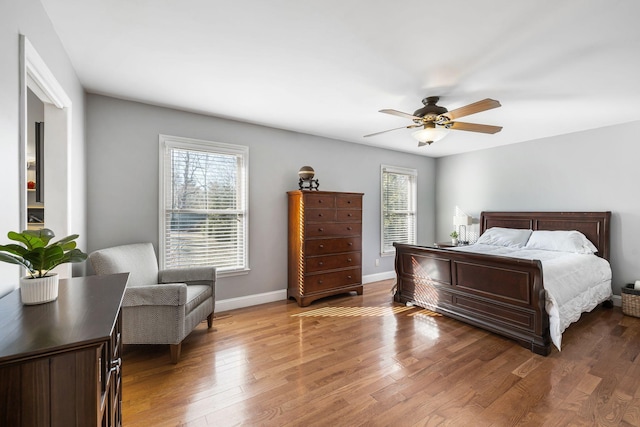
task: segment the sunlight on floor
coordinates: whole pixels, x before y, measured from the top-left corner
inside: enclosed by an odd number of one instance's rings
[[[324,307],[300,313],[290,315],[293,317],[374,317],[389,316],[413,309],[415,307],[398,306],[396,307]]]
[[[442,315],[440,314],[427,309],[421,309],[420,311],[409,313],[408,316],[425,317],[441,317]]]

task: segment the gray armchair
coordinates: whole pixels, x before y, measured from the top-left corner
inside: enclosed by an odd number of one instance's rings
[[[216,271],[215,267],[199,267],[179,269],[159,270],[156,256],[151,242],[119,246],[95,251],[89,255],[89,259],[96,274],[101,275],[129,272],[129,278],[123,301],[122,314],[123,330],[122,334],[123,344],[170,344],[172,363],[177,363],[180,356],[182,340],[206,317],[209,329],[212,325],[215,305],[215,291]]]

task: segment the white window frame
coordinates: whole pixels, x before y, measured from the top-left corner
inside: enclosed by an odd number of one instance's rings
[[[178,149],[196,151],[218,154],[228,154],[237,156],[241,159],[240,172],[242,181],[239,189],[241,206],[239,211],[244,219],[243,227],[244,265],[231,269],[218,268],[217,277],[231,276],[241,274],[247,274],[249,270],[249,188],[249,148],[245,146],[160,134],[159,139],[159,245],[159,265],[161,269],[167,268],[166,255],[166,215],[168,190],[167,186],[171,186],[171,182],[167,182],[165,173],[169,173],[168,154],[172,149]]]
[[[380,252],[382,256],[390,256],[395,255],[395,247],[385,248],[385,232],[384,228],[385,216],[387,209],[385,205],[385,192],[386,190],[384,182],[385,174],[392,174],[405,175],[411,177],[411,182],[407,199],[408,201],[406,212],[414,216],[414,225],[412,235],[408,235],[406,241],[401,243],[416,244],[417,238],[417,180],[418,174],[416,169],[407,168],[387,165],[381,165],[380,178],[380,201],[381,205],[380,228]]]

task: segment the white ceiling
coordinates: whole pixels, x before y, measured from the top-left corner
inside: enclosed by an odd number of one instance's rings
[[[233,0],[41,0],[74,65],[80,80],[87,91],[305,133],[436,157],[633,121],[640,119],[640,3],[636,0],[454,0],[446,1],[418,0]],[[502,132],[492,135],[455,131],[431,146],[419,148],[407,128],[364,139],[363,135],[411,124],[409,120],[377,112],[384,107],[410,113],[422,106],[421,99],[432,95],[442,96],[439,104],[451,110],[488,97],[499,100],[503,107],[466,117],[462,121],[504,126]]]

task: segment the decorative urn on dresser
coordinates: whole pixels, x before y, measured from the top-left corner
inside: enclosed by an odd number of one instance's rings
[[[307,306],[314,300],[328,296],[355,291],[361,295],[363,291],[361,260],[362,236],[362,201],[363,193],[353,193],[297,190],[288,192],[288,298],[295,298],[300,306]]]

